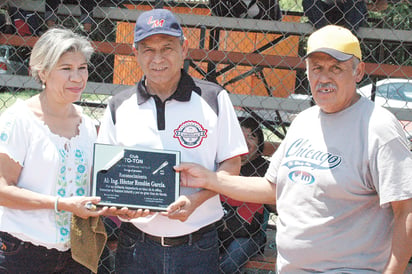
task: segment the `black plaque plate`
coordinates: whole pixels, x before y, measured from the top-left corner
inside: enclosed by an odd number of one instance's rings
[[[101,201],[99,205],[104,206],[127,207],[133,209],[141,208],[156,211],[162,211],[166,209],[168,205],[175,201],[179,195],[179,175],[172,167],[180,163],[180,151],[159,150],[145,149],[104,144],[94,144],[94,153],[92,187],[92,196],[101,196]]]

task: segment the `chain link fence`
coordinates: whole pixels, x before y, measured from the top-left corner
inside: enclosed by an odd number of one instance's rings
[[[307,37],[318,22],[309,17],[308,9],[316,7],[314,3],[323,1],[272,0],[260,1],[216,1],[198,0],[176,1],[74,0],[63,0],[55,11],[55,17],[50,20],[46,8],[52,1],[47,0],[9,1],[2,0],[0,13],[0,112],[10,106],[18,98],[26,99],[42,89],[30,76],[29,61],[30,51],[38,37],[52,25],[60,25],[86,35],[92,40],[96,50],[89,67],[89,82],[81,103],[89,114],[99,124],[107,99],[112,95],[139,80],[142,74],[132,53],[133,30],[135,20],[141,12],[155,7],[171,9],[181,21],[190,49],[184,68],[194,76],[219,83],[229,92],[239,116],[253,117],[263,129],[265,139],[270,145],[281,141],[295,115],[313,104],[307,82],[304,64],[301,57],[305,55],[305,45]],[[391,110],[402,123],[408,136],[412,141],[412,115],[410,110],[412,102],[412,47],[412,26],[411,1],[377,1],[369,0],[364,2],[365,12],[357,4],[353,6],[364,21],[360,28],[353,27],[361,42],[367,73],[359,85],[362,94]],[[274,213],[264,209],[265,215],[261,225],[266,229],[266,245],[244,266],[238,268],[247,273],[264,273],[273,271],[276,253]],[[110,241],[102,257],[99,273],[114,273],[114,255],[117,232],[116,220],[105,218]],[[320,20],[330,12],[341,12],[344,19],[349,10],[341,7],[329,7],[321,12]],[[87,8],[85,2],[93,2],[92,8]]]

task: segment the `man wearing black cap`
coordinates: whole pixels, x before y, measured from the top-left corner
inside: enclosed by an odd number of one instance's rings
[[[412,172],[412,159],[402,127],[398,121],[390,112],[356,93],[356,83],[363,78],[365,65],[362,61],[359,41],[350,31],[342,27],[330,25],[314,32],[308,39],[306,62],[307,73],[313,97],[317,105],[302,112],[293,121],[285,138],[273,156],[265,178],[239,177],[217,174],[192,163],[184,163],[176,169],[180,171],[183,185],[211,189],[238,200],[260,203],[276,203],[278,212],[277,231],[277,245],[278,249],[277,268],[280,273],[403,273],[412,254],[412,185],[409,177]]]
[[[180,151],[182,161],[196,162],[220,173],[239,174],[240,168],[240,156],[248,152],[237,118],[227,92],[221,87],[213,83],[193,78],[181,69],[188,50],[188,42],[184,38],[181,26],[170,10],[156,9],[141,14],[136,23],[134,41],[135,54],[144,76],[136,86],[118,94],[110,101],[100,128],[98,142],[133,147]],[[222,217],[223,212],[218,195],[208,190],[180,187],[180,197],[163,212],[147,215],[147,211],[141,212],[141,217],[129,221],[125,219],[120,228],[119,242],[116,257],[116,273],[218,273],[218,239],[214,223]],[[134,217],[140,215],[138,213],[129,215]]]

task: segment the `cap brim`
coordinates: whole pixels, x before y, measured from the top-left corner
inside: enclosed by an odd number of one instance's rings
[[[155,31],[149,32],[143,35],[140,35],[139,38],[134,40],[135,43],[139,42],[144,39],[153,35],[158,34],[163,34],[171,36],[178,37],[182,36],[182,34],[177,32],[162,30],[157,30],[159,31]]]
[[[329,55],[335,59],[342,62],[350,60],[350,59],[355,56],[351,54],[347,54],[337,50],[329,48],[319,48],[317,49],[312,51],[304,56],[304,60],[305,59],[314,53],[324,53]]]

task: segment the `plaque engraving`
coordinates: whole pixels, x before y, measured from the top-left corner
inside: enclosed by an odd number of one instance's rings
[[[92,196],[101,196],[101,201],[98,205],[105,206],[127,207],[133,209],[141,208],[156,211],[162,211],[166,209],[168,205],[174,202],[179,197],[179,175],[172,167],[180,163],[180,151],[146,149],[103,144],[94,144],[94,156],[92,186]]]

